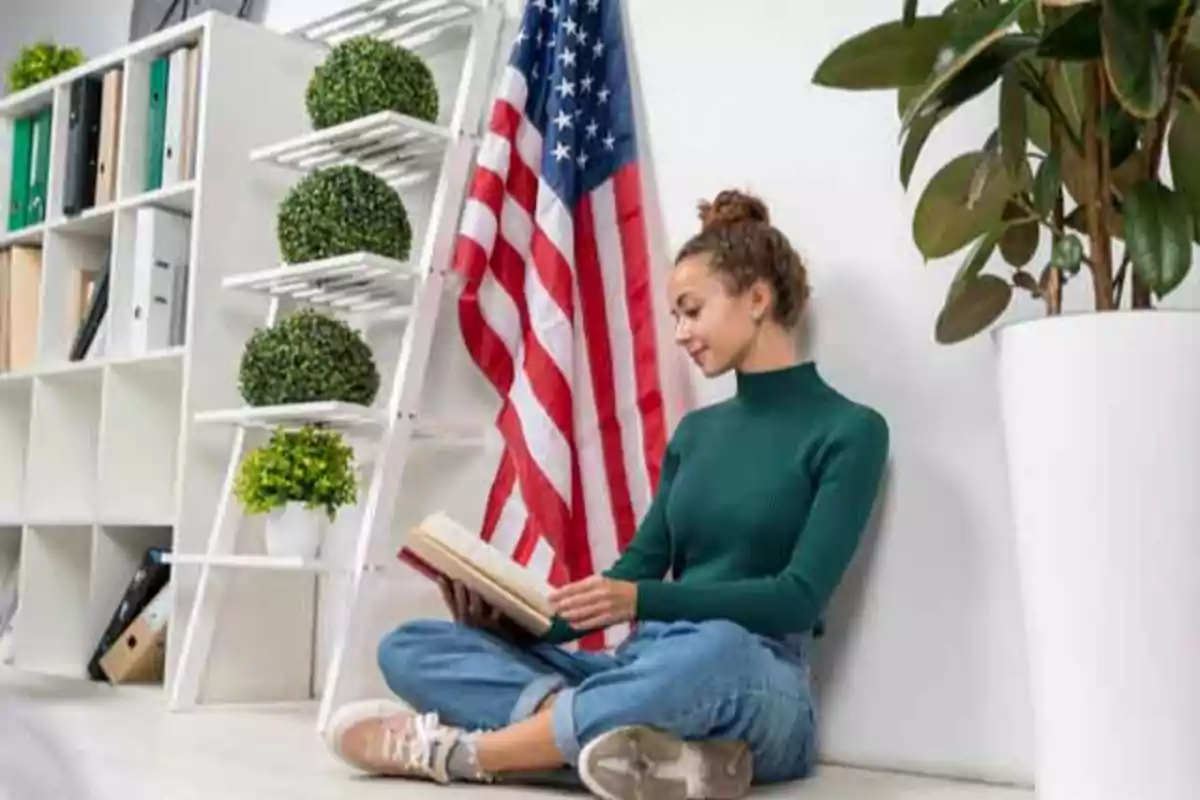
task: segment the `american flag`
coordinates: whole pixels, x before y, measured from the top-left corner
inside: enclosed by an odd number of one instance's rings
[[[481,536],[557,584],[582,579],[609,566],[629,543],[656,487],[667,433],[657,347],[653,287],[626,50],[619,0],[529,0],[504,72],[478,156],[456,246],[455,267],[465,279],[458,307],[461,331],[470,354],[504,401],[496,422],[506,445],[487,502]],[[579,642],[587,650],[612,645],[624,634],[623,626]]]

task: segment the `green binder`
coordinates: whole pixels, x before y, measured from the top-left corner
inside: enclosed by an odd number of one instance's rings
[[[169,71],[169,60],[167,55],[156,59],[151,63],[149,85],[149,100],[147,126],[147,139],[145,169],[145,191],[152,191],[162,187],[163,171],[163,153],[166,123],[166,111]]]
[[[8,220],[8,229],[13,232],[28,225],[28,206],[31,177],[31,160],[33,140],[33,119],[27,116],[15,120],[13,125],[12,170],[10,181],[10,202]]]
[[[48,177],[50,160],[50,143],[52,116],[52,107],[46,106],[34,116],[32,138],[34,152],[31,158],[31,173],[26,224],[30,225],[44,223],[46,216]]]

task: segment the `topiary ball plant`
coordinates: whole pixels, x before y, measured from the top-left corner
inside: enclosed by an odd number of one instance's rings
[[[239,386],[242,397],[250,406],[270,406],[325,401],[334,401],[370,405],[376,397],[380,384],[380,378],[371,349],[358,332],[344,322],[311,309],[303,309],[285,317],[272,326],[256,330],[245,346],[239,372]]]
[[[277,238],[284,261],[291,264],[315,261],[356,252],[368,252],[404,261],[411,252],[412,230],[405,205],[397,193],[381,178],[357,166],[346,165],[316,171],[307,175],[292,188],[280,206],[277,221]]]
[[[10,92],[17,92],[69,70],[83,63],[84,55],[80,48],[60,46],[51,41],[40,41],[30,45],[23,46],[17,58],[8,65],[8,88]]]
[[[339,508],[354,502],[357,497],[357,481],[354,465],[354,451],[337,432],[306,425],[298,430],[275,429],[268,443],[248,453],[240,466],[234,488],[235,496],[249,514],[263,514],[296,502],[311,510],[321,509],[333,521]]]
[[[390,110],[431,122],[438,117],[439,99],[432,72],[420,57],[403,47],[368,36],[361,36],[349,39],[335,47],[323,63],[315,69],[306,90],[306,105],[313,128],[321,129],[353,120],[381,111]]]

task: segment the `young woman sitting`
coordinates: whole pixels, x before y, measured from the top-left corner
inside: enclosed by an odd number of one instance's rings
[[[817,752],[808,649],[827,605],[856,550],[875,503],[888,452],[889,430],[880,413],[841,394],[799,355],[796,328],[809,296],[805,267],[760,200],[727,190],[701,206],[702,229],[679,253],[668,284],[676,341],[707,377],[736,372],[736,395],[685,415],[668,443],[657,493],[631,544],[610,569],[555,592],[556,624],[543,638],[527,637],[458,586],[444,588],[456,620],[405,623],[380,642],[379,661],[385,679],[402,701],[359,702],[340,710],[330,726],[329,745],[339,757],[364,772],[446,782],[516,780],[570,768],[596,796],[610,798],[739,798],[750,785],[802,778],[811,773]],[[635,622],[632,634],[611,653],[571,652],[559,646],[594,630]]]

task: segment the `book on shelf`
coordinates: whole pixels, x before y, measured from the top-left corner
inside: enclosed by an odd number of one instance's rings
[[[523,628],[536,635],[544,634],[552,624],[554,613],[548,598],[552,588],[548,581],[529,568],[514,561],[500,550],[442,511],[428,516],[410,530],[397,557],[434,581],[443,578],[462,583]]]

